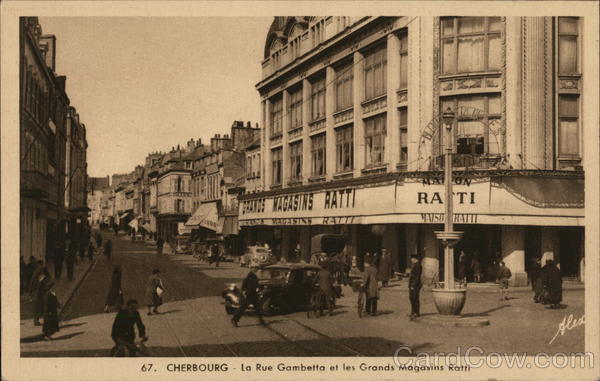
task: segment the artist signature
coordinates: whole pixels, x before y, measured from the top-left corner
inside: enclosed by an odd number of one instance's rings
[[[565,316],[559,325],[556,333],[552,339],[549,343],[550,345],[559,335],[562,336],[566,333],[564,332],[571,330],[580,326],[584,325],[584,314],[579,319],[575,319],[571,313],[569,316]]]

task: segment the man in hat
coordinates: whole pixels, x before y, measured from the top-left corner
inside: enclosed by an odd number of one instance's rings
[[[416,318],[420,316],[420,308],[419,295],[422,284],[421,278],[422,272],[422,268],[419,256],[414,253],[411,257],[412,268],[411,269],[409,281],[409,297],[411,305],[411,309],[410,320],[414,320]]]
[[[316,286],[318,287],[317,301],[318,305],[318,310],[320,311],[320,315],[323,316],[323,311],[326,307],[331,317],[333,314],[333,307],[331,301],[332,297],[334,297],[334,290],[333,277],[330,271],[324,265],[319,271],[316,276],[314,281]]]
[[[366,312],[372,316],[377,316],[377,304],[379,297],[379,290],[377,276],[377,268],[369,262],[374,258],[369,258],[370,260],[365,261],[364,266],[364,271],[362,281],[363,286],[366,297]]]
[[[252,304],[255,306],[255,310],[259,318],[259,322],[264,325],[261,302],[258,294],[259,280],[257,274],[258,270],[258,266],[254,265],[251,265],[251,269],[242,283],[242,294],[239,308],[231,320],[234,327],[237,327],[240,319],[249,305]]]
[[[509,300],[508,293],[508,288],[509,280],[512,276],[510,269],[506,266],[504,261],[499,261],[498,277],[498,281],[499,287],[501,291],[501,296],[500,300]]]

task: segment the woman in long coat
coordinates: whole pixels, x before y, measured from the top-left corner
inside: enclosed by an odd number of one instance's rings
[[[56,294],[53,287],[53,283],[50,283],[50,286],[46,293],[44,297],[44,311],[43,315],[44,319],[42,330],[44,336],[44,340],[51,340],[51,335],[59,331],[58,308],[58,302]]]
[[[547,260],[545,265],[542,270],[542,282],[544,290],[546,293],[545,303],[546,302],[552,306],[550,307],[554,309],[559,307],[562,300],[562,279],[560,271],[556,266],[552,260]]]
[[[109,312],[109,306],[115,306],[117,311],[119,311],[124,303],[121,283],[122,277],[122,271],[120,265],[115,265],[113,269],[111,280],[111,284],[107,295],[105,307],[104,312]]]
[[[154,269],[149,279],[145,294],[146,304],[148,308],[147,315],[152,315],[152,313],[159,314],[158,307],[163,304],[162,293],[164,290],[158,269]]]
[[[382,251],[378,266],[378,271],[377,275],[378,281],[381,281],[383,287],[387,287],[389,281],[391,277],[392,269],[392,263],[390,254],[388,253],[386,249],[382,249]]]

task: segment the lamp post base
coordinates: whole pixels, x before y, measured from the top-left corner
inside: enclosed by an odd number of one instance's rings
[[[450,289],[440,288],[438,289],[432,289],[434,303],[440,315],[459,315],[463,308],[466,300],[466,289]]]

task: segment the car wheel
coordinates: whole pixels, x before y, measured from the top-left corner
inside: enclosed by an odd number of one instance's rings
[[[273,316],[275,313],[272,303],[272,301],[271,297],[267,297],[261,301],[262,312],[264,316]]]

